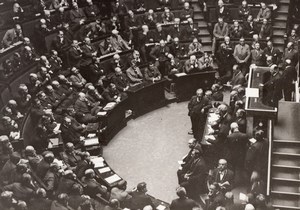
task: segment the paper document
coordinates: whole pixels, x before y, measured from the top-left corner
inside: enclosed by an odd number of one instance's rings
[[[98,157],[90,160],[94,163],[95,166],[93,167],[98,168],[106,166],[104,164],[104,159],[102,157]]]
[[[108,111],[106,110],[110,110],[114,108],[116,104],[115,102],[111,102],[107,104],[103,109],[103,110]]]
[[[50,138],[49,140],[52,145],[54,146],[58,146],[59,144],[59,138]]]
[[[109,183],[110,184],[111,184],[120,180],[122,179],[116,174],[113,175],[109,177],[104,179]]]
[[[177,77],[179,77],[187,75],[186,73],[179,73],[175,74]]]
[[[91,138],[90,138],[90,137],[89,134],[90,135],[89,133],[88,137],[90,139],[86,139],[84,141],[84,146],[88,146],[97,145],[99,144],[98,137],[95,138]],[[91,136],[91,137],[94,137],[92,136]]]
[[[165,210],[167,208],[165,206],[161,205],[160,205],[155,208],[158,210]]]
[[[98,169],[98,172],[102,174],[103,173],[105,173],[110,171],[112,170],[108,167],[103,167],[105,168]]]
[[[61,124],[59,123],[57,123],[56,127],[52,130],[57,131],[60,129]]]
[[[239,200],[243,201],[248,202],[248,198],[246,194],[242,193],[240,193],[239,196]]]
[[[259,89],[257,88],[246,88],[246,97],[253,97],[258,98],[259,96]]]

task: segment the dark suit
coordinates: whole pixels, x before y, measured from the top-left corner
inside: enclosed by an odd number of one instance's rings
[[[206,109],[209,105],[209,101],[206,97],[202,97],[200,100],[197,96],[193,96],[190,101],[188,105],[188,109],[189,111],[188,115],[190,116],[192,124],[192,129],[194,136],[198,141],[202,136],[203,127],[205,122],[205,114],[201,113],[202,108],[203,109]]]
[[[136,192],[131,193],[132,196],[130,205],[130,209],[136,210],[141,209],[143,209],[145,206],[150,205],[154,209],[155,207],[151,199],[147,194],[140,192],[134,191]]]
[[[69,168],[73,168],[77,166],[77,165],[81,159],[81,158],[77,152],[76,151],[72,153],[66,152],[62,152],[60,156],[61,156],[61,158],[64,162]]]
[[[234,74],[231,80],[231,84],[233,87],[237,85],[244,85],[246,81],[244,76],[242,72],[240,70],[239,72]]]
[[[294,81],[298,80],[297,79],[297,73],[295,67],[294,67],[290,65],[288,66],[286,66],[284,71],[283,72],[282,77],[282,81],[286,84],[283,87],[284,94],[285,100],[286,101],[291,101],[292,93],[294,90],[293,80]]]
[[[120,75],[118,75],[114,74],[112,78],[112,81],[116,86],[119,91],[123,92],[125,87],[129,86],[129,82],[125,74],[123,73]]]
[[[99,15],[99,10],[97,6],[97,5],[92,4],[94,5],[89,5],[84,8],[84,11],[87,18],[93,18]]]
[[[188,198],[197,199],[201,193],[205,193],[207,190],[206,185],[207,173],[207,169],[206,164],[203,158],[201,157],[194,159],[190,164],[187,174],[189,174],[189,179],[182,182],[182,183],[179,184],[186,189]]]
[[[218,5],[216,8],[216,18],[219,19],[217,18],[221,17],[226,21],[228,21],[230,18],[230,12],[228,8],[229,7],[224,6],[224,8],[222,12],[219,10],[221,9]]]
[[[70,66],[74,66],[79,67],[81,64],[81,60],[83,53],[81,49],[79,48],[75,49],[77,48],[71,47],[69,50],[69,60]]]
[[[57,37],[52,41],[51,46],[51,47],[57,51],[59,55],[60,56],[65,54],[69,48],[70,47],[70,43],[69,40],[64,37],[62,40],[60,37]]]
[[[278,101],[282,98],[282,92],[284,80],[283,81],[281,75],[279,72],[272,75],[270,75],[270,79],[265,83],[264,82],[263,93],[263,103],[272,106],[276,106],[278,105]],[[288,85],[287,83],[286,85]]]
[[[183,33],[184,34],[183,37],[184,40],[192,40],[194,38],[198,38],[199,29],[196,24],[191,25],[189,24],[185,26],[183,30],[184,30]]]
[[[109,192],[101,186],[102,185],[95,180],[96,179],[90,178],[92,179],[83,178],[83,181],[85,185],[86,183],[85,192],[85,193],[93,198],[95,198],[97,194],[101,194],[102,197],[106,199],[110,198],[109,197]]]
[[[83,160],[79,161],[75,170],[75,173],[80,180],[85,174],[85,171],[88,169],[93,169],[94,167],[93,163],[91,162],[87,162],[86,160]]]
[[[269,24],[266,25],[261,27],[259,33],[260,38],[263,39],[267,39],[265,38],[269,37],[271,38],[273,34],[273,30],[271,25]]]
[[[251,49],[251,64],[255,64],[257,66],[263,66],[265,62],[265,57],[262,49],[256,50],[257,49],[253,49],[252,51]]]
[[[273,47],[271,50],[269,47],[267,47],[264,49],[264,53],[265,57],[270,56],[272,56],[272,59],[273,63],[278,65],[279,61],[280,63],[281,58],[282,57],[280,57],[282,53],[281,53],[279,49]]]
[[[79,24],[80,20],[82,19],[86,19],[86,17],[83,10],[80,8],[77,10],[73,10],[75,9],[70,10],[70,20],[72,24]]]
[[[89,45],[85,44],[81,47],[82,51],[82,60],[81,65],[83,66],[87,66],[91,64],[92,62],[92,58],[96,56],[93,56],[93,53],[97,52],[96,48],[92,45]]]
[[[50,167],[50,164],[43,159],[38,163],[36,171],[36,174],[42,179],[43,179],[47,172]]]
[[[77,183],[74,179],[70,179],[63,177],[59,180],[58,186],[56,192],[58,194],[64,193],[69,194],[72,192],[72,186]]]
[[[246,21],[243,24],[243,28],[244,36],[248,38],[252,37],[254,35],[252,34],[256,34],[260,31],[259,30],[256,23],[254,22],[251,23]]]
[[[231,191],[229,190],[233,189],[234,183],[234,174],[232,170],[226,169],[222,172],[217,168],[212,171],[212,174],[210,178],[210,183],[212,183],[216,182],[220,184],[222,184],[226,182],[229,182],[229,185],[224,185],[225,189],[224,188],[224,192]],[[221,179],[221,177],[220,173],[224,173],[223,177]]]
[[[194,200],[187,198],[177,198],[172,201],[170,206],[170,210],[192,210],[193,208],[198,206],[198,205]]]

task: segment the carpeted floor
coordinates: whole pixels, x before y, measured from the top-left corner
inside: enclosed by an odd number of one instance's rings
[[[175,190],[178,185],[176,172],[179,166],[177,161],[181,159],[188,151],[187,140],[192,137],[186,133],[190,129],[190,120],[187,114],[187,102],[181,103],[173,103],[167,106],[144,115],[134,120],[130,120],[125,128],[117,134],[109,144],[104,149],[104,156],[106,160],[115,171],[124,179],[128,181],[128,190],[132,189],[138,183],[144,181],[148,184],[148,193],[164,201],[169,202],[176,197]]]

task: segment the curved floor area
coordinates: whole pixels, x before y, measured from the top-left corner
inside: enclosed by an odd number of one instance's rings
[[[144,181],[148,184],[148,193],[164,201],[169,202],[176,197],[175,190],[178,185],[176,172],[179,166],[177,161],[181,159],[188,151],[187,140],[192,137],[186,133],[190,128],[190,120],[187,114],[187,102],[181,103],[173,103],[142,116],[134,120],[130,120],[125,128],[118,133],[108,145],[104,149],[104,156],[109,165],[124,179],[128,182],[128,190],[132,189],[138,183]]]

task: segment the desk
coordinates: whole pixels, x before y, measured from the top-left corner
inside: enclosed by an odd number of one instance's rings
[[[146,83],[132,87],[128,90],[129,102],[129,108],[132,109],[133,113],[134,113],[134,117],[137,117],[148,112],[163,106],[166,104],[166,100],[164,90],[165,83],[166,79],[163,79],[159,81],[154,83]]]
[[[211,88],[211,87],[214,83],[215,79],[215,75],[216,71],[209,71],[205,72],[201,72],[192,74],[179,74],[175,75],[174,79],[175,87],[175,91],[178,102],[189,100],[195,93],[197,89],[201,88],[205,90]]]
[[[109,110],[104,118],[105,124],[107,127],[107,128],[104,132],[104,144],[108,144],[111,139],[122,129],[127,125],[127,122],[125,118],[125,113],[127,109],[128,103],[128,98],[126,98],[119,103],[111,110]]]

